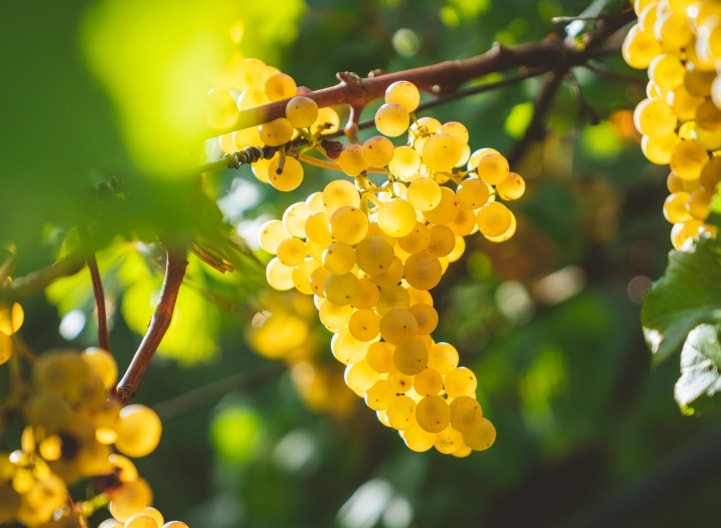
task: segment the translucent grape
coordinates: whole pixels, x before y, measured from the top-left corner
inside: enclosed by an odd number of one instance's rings
[[[340,123],[340,119],[337,112],[332,107],[323,107],[318,109],[318,117],[311,127],[311,132],[314,134],[331,134],[337,132],[339,129]]]
[[[82,352],[81,357],[92,371],[102,379],[104,387],[108,389],[114,386],[117,380],[117,365],[114,358],[111,353],[103,349],[96,347],[91,347],[86,349]]]
[[[272,146],[279,146],[285,144],[292,138],[294,127],[288,119],[283,117],[284,118],[277,118],[267,123],[262,124],[258,128],[258,135],[260,139],[265,145]]]
[[[366,359],[371,367],[378,372],[383,373],[389,372],[394,368],[393,357],[395,346],[385,341],[378,341],[371,344],[368,349]]]
[[[459,355],[457,349],[449,343],[441,342],[433,344],[429,352],[428,367],[444,375],[452,371],[458,366],[459,360]]]
[[[400,259],[396,255],[391,263],[391,264],[385,272],[370,276],[370,279],[381,288],[392,287],[398,284],[403,277],[404,271],[404,266]]]
[[[394,365],[397,370],[402,373],[413,377],[423,371],[427,364],[428,358],[428,351],[422,341],[414,338],[412,341],[406,343],[398,344],[395,349],[393,356]]]
[[[356,251],[351,245],[341,242],[333,242],[324,250],[322,257],[322,262],[329,272],[338,275],[349,273],[354,267],[356,263]]]
[[[334,180],[326,185],[322,193],[322,198],[325,209],[329,214],[333,213],[339,208],[345,206],[360,207],[360,195],[354,184],[347,180]]]
[[[342,150],[336,161],[343,172],[350,176],[357,176],[368,168],[368,164],[362,154],[362,146],[358,144],[351,144]]]
[[[210,128],[221,130],[232,127],[238,119],[239,115],[235,100],[231,94],[226,90],[215,88],[209,91],[206,100],[206,122]]]
[[[452,427],[448,426],[437,434],[437,437],[434,446],[439,453],[446,454],[453,454],[460,448],[464,446],[464,442],[462,433]]]
[[[153,517],[147,514],[141,512],[133,515],[127,519],[122,528],[158,528],[159,525]]]
[[[360,362],[348,365],[345,370],[344,377],[345,384],[355,393],[360,397],[364,397],[366,393],[379,379],[379,373],[370,367],[366,361],[360,361]]]
[[[394,429],[403,430],[407,428],[414,423],[414,417],[416,409],[416,405],[411,397],[404,395],[400,395],[393,398],[386,410],[390,424]]]
[[[417,108],[420,101],[420,93],[417,87],[412,83],[408,81],[397,81],[387,86],[385,93],[385,103],[396,103],[400,105],[408,112],[412,112]]]
[[[160,440],[162,429],[162,425],[159,417],[152,409],[140,404],[131,404],[121,409],[116,427],[117,437],[115,444],[116,448],[127,456],[136,458],[146,456],[156,448]]]
[[[465,367],[457,367],[444,375],[444,387],[449,398],[456,398],[460,396],[471,396],[475,394],[477,383],[475,374],[469,369]]]
[[[331,340],[331,350],[335,358],[340,362],[344,364],[357,363],[364,359],[369,346],[368,342],[363,342],[356,339],[351,335],[347,329],[340,329]]]
[[[492,423],[487,418],[482,418],[480,424],[472,430],[463,433],[464,442],[472,449],[476,451],[482,451],[489,448],[495,442],[496,436],[496,430]]]
[[[663,206],[663,212],[665,219],[671,223],[681,223],[691,219],[692,217],[689,211],[687,210],[686,205],[690,196],[688,192],[680,191],[669,195],[665,200]]]
[[[678,120],[672,108],[668,105],[664,99],[658,98],[650,98],[642,101],[637,105],[634,111],[634,123],[638,131],[643,134],[653,137],[663,137],[675,131]]]
[[[517,173],[513,172],[510,172],[508,178],[507,178],[496,185],[496,190],[499,196],[504,200],[515,200],[520,198],[524,195],[526,186],[525,180]]]
[[[417,303],[409,307],[409,310],[416,320],[418,324],[418,328],[417,333],[423,335],[429,335],[436,329],[439,319],[438,313],[434,307],[425,303]]]
[[[385,272],[391,265],[394,259],[393,247],[382,237],[369,236],[358,243],[355,249],[355,255],[359,268],[369,274],[373,275]]]
[[[431,225],[429,228],[429,241],[425,251],[430,255],[436,257],[442,257],[448,255],[453,249],[455,245],[455,235],[450,228],[444,225]]]
[[[421,156],[414,148],[404,145],[395,149],[393,156],[389,164],[389,168],[394,175],[402,180],[409,180],[418,174],[421,162]]]
[[[428,226],[420,222],[416,222],[412,231],[408,234],[398,239],[398,245],[405,251],[409,253],[418,253],[424,250],[427,246],[430,240],[430,235]],[[475,222],[475,216],[474,218],[474,224]]]
[[[378,135],[366,139],[362,145],[361,153],[367,165],[371,167],[383,167],[388,165],[393,157],[395,149],[394,145],[387,137]]]
[[[275,257],[270,260],[266,266],[266,280],[271,287],[280,291],[284,291],[292,289],[294,285],[292,274],[293,272],[293,268],[283,264],[278,257]]]
[[[303,179],[304,172],[301,163],[296,159],[286,155],[282,169],[279,173],[280,159],[277,157],[273,158],[268,168],[268,179],[270,184],[276,189],[280,191],[291,191],[299,186]]]
[[[373,410],[382,410],[387,409],[391,402],[396,396],[396,394],[392,389],[388,381],[383,379],[379,379],[367,390],[364,399],[367,406]]]
[[[423,211],[424,218],[430,222],[436,224],[448,224],[458,215],[459,206],[454,191],[448,187],[442,186],[441,188],[441,200],[436,208],[427,211]]]
[[[416,423],[415,423],[402,431],[402,437],[407,447],[413,451],[418,452],[423,452],[427,451],[433,447],[437,438],[436,434],[427,432]]]
[[[458,205],[462,208],[469,209],[477,209],[486,204],[490,196],[490,190],[487,184],[483,180],[473,177],[463,179],[456,190],[456,196]]]
[[[377,313],[370,309],[360,309],[353,312],[348,321],[348,329],[352,336],[361,341],[370,341],[374,339],[379,335],[380,327],[380,317]]]
[[[450,171],[457,163],[462,153],[462,144],[454,137],[448,134],[438,133],[429,137],[425,143],[422,150],[422,160],[428,167],[431,171],[440,172]]]
[[[400,199],[396,199],[384,203],[379,207],[378,218],[378,223],[383,232],[393,237],[402,237],[410,233],[416,225],[416,211],[412,205],[405,200]]]
[[[324,284],[324,294],[326,299],[336,305],[347,305],[351,303],[358,293],[359,289],[358,279],[356,275],[352,273],[347,273],[339,275],[331,273],[326,278]]]
[[[443,387],[443,380],[442,375],[435,370],[426,367],[414,377],[414,388],[417,393],[422,396],[430,396],[439,394]]]
[[[686,180],[691,180],[698,179],[704,166],[709,160],[709,156],[708,151],[692,139],[679,142],[672,152],[669,164],[671,170],[675,172],[679,178]]]
[[[277,254],[278,258],[283,265],[292,267],[301,264],[304,260],[307,254],[305,243],[299,239],[294,237],[285,239],[279,244]]]
[[[147,507],[151,505],[153,497],[151,489],[147,482],[141,477],[133,481],[124,482],[122,486],[112,491],[108,508],[113,517],[119,521],[124,522],[133,515],[141,512]]]
[[[378,131],[382,134],[389,137],[396,137],[405,133],[408,129],[410,122],[409,112],[402,105],[395,103],[385,103],[379,107],[375,114],[375,125]]]
[[[508,177],[509,171],[509,165],[507,159],[502,155],[498,153],[489,153],[481,158],[476,169],[478,175],[482,180],[491,185],[494,185],[499,183]]]
[[[483,206],[478,212],[476,216],[477,225],[481,233],[487,236],[494,237],[499,236],[508,230],[511,224],[511,212],[505,205],[499,202],[490,202]]]
[[[368,228],[368,216],[361,210],[352,206],[342,206],[333,212],[330,219],[330,229],[333,236],[336,240],[353,246],[365,238]]]
[[[412,181],[408,187],[407,192],[407,201],[416,209],[423,211],[428,211],[437,207],[441,200],[442,195],[440,187],[432,178],[421,177]]]
[[[353,312],[352,307],[347,304],[344,305],[338,304],[324,300],[320,305],[318,309],[320,322],[330,331],[336,332],[345,327],[347,327],[349,319]]]
[[[266,78],[265,80],[263,89],[270,102],[286,99],[292,97],[296,94],[297,86],[295,80],[290,75],[283,73],[276,73]]]
[[[442,276],[442,269],[439,259],[426,253],[417,253],[410,256],[406,261],[404,265],[404,277],[411,286],[418,289],[429,290],[436,286],[439,283]]]
[[[479,426],[483,417],[483,412],[481,406],[475,398],[468,396],[460,396],[452,400],[450,406],[451,415],[450,422],[453,427],[459,431],[464,432],[470,431]]]
[[[366,308],[369,309],[375,307],[380,298],[380,293],[378,287],[374,282],[367,278],[359,278],[359,291],[356,297],[352,303],[353,307],[360,309]]]

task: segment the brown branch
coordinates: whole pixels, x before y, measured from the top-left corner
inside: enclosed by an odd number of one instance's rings
[[[185,248],[178,248],[168,247],[164,281],[162,286],[158,305],[149,325],[148,329],[127,370],[115,389],[115,396],[121,403],[126,404],[133,399],[139,384],[153,356],[164,336],[171,322],[178,293],[184,277],[187,265],[186,252]]]
[[[421,90],[439,97],[457,91],[463,84],[492,73],[506,72],[518,68],[545,68],[564,72],[571,68],[585,63],[592,56],[596,47],[613,33],[632,19],[635,15],[631,12],[599,21],[597,30],[587,35],[584,42],[580,44],[573,40],[562,41],[556,38],[537,43],[526,43],[510,48],[496,44],[488,52],[467,59],[447,61],[432,65],[391,73],[385,73],[361,78],[347,72],[339,73],[340,84],[303,94],[315,101],[321,107],[340,105],[348,105],[357,112],[374,100],[381,98],[389,85],[396,81],[403,80],[412,82]],[[286,99],[241,111],[234,125],[223,130],[212,132],[215,136],[257,125],[285,116]]]
[[[106,311],[104,291],[100,274],[95,256],[91,255],[87,260],[87,264],[91,277],[96,305],[98,330],[98,342],[100,347],[105,350],[110,351],[110,345]]]

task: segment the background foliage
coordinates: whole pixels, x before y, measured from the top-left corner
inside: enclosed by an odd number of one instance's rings
[[[364,405],[339,382],[334,387],[332,412],[310,410],[293,385],[300,373],[251,351],[250,317],[269,303],[288,304],[288,299],[274,300],[264,292],[262,267],[239,252],[239,273],[224,276],[191,258],[188,285],[181,294],[176,322],[139,389],[137,400],[155,406],[166,427],[159,451],[137,463],[154,488],[157,505],[167,516],[208,528],[294,526],[393,527],[472,526],[690,526],[714,517],[719,478],[721,432],[714,416],[683,417],[671,390],[680,370],[673,360],[652,368],[638,315],[644,292],[666,267],[670,231],[661,214],[666,171],[643,160],[627,112],[643,95],[643,85],[577,68],[574,79],[560,88],[547,120],[548,134],[517,151],[542,83],[537,79],[435,108],[431,115],[465,122],[474,145],[495,147],[511,156],[514,168],[528,179],[529,191],[516,209],[520,226],[513,240],[497,247],[478,239],[436,290],[442,317],[438,336],[453,342],[479,378],[479,399],[500,433],[493,449],[460,461],[433,453],[410,453],[393,432],[380,426]],[[335,176],[321,170],[308,170],[303,186],[289,196],[256,182],[248,168],[207,175],[206,186],[215,196],[201,200],[194,180],[184,173],[201,159],[178,159],[182,138],[166,137],[162,118],[193,118],[188,105],[202,88],[197,69],[177,69],[172,97],[158,87],[173,47],[160,44],[188,42],[200,16],[208,31],[240,14],[246,20],[245,53],[257,55],[292,75],[299,84],[315,89],[334,84],[336,71],[396,70],[484,53],[495,40],[510,45],[564,31],[551,17],[578,14],[588,7],[584,1],[394,0],[277,2],[271,10],[255,2],[56,2],[4,2],[0,19],[0,50],[6,81],[0,84],[3,136],[0,148],[0,240],[17,243],[17,276],[41,267],[74,242],[73,225],[93,225],[92,237],[106,247],[98,256],[111,307],[112,343],[120,366],[128,363],[148,320],[162,275],[154,235],[168,231],[186,238],[193,226],[209,225],[207,234],[218,245],[216,197],[227,220],[252,244],[256,226]],[[92,292],[87,270],[25,300],[24,340],[34,349],[95,343]],[[298,319],[309,337],[297,346],[342,377],[328,352],[328,336],[315,325],[304,301],[293,301],[310,316]],[[148,21],[131,50],[117,48],[115,43],[133,16]],[[604,58],[605,67],[625,75],[635,75],[614,55]],[[134,106],[136,89],[148,106]]]

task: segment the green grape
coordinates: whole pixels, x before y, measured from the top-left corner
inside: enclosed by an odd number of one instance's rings
[[[290,205],[284,212],[282,218],[283,225],[286,232],[293,236],[300,238],[306,238],[305,224],[312,212],[311,208],[304,202],[297,202]]]
[[[654,35],[652,31],[644,31],[638,23],[632,26],[626,35],[622,44],[622,55],[626,63],[633,68],[638,69],[646,69],[654,58],[663,52],[661,45]]]
[[[424,344],[421,340],[415,339],[409,342],[397,345],[393,355],[394,367],[403,374],[414,376],[423,371],[427,364],[428,360],[428,351]]]
[[[290,237],[290,236],[283,226],[283,222],[279,220],[275,219],[273,220],[269,220],[260,227],[260,232],[258,235],[258,241],[262,249],[274,255],[278,253],[278,247],[282,241]]]
[[[472,430],[479,426],[483,417],[483,412],[481,406],[475,398],[468,396],[459,396],[451,401],[450,406],[451,415],[450,424],[457,430],[463,432],[467,432]]]
[[[342,150],[336,161],[343,172],[350,176],[357,176],[368,169],[368,164],[362,154],[362,145],[358,144],[351,144]]]
[[[375,306],[375,311],[382,316],[392,309],[408,309],[410,306],[410,296],[407,290],[404,286],[397,284],[392,284],[380,288],[378,300]]]
[[[277,155],[272,160],[268,167],[268,179],[271,186],[280,191],[291,191],[298,187],[302,181],[304,173],[302,165],[298,160],[292,157],[286,156],[282,169],[279,173],[280,159]]]
[[[205,102],[206,118],[207,125],[211,128],[220,130],[232,127],[238,119],[239,113],[233,96],[226,90],[215,88],[209,91]]]
[[[474,177],[469,177],[461,181],[456,190],[456,197],[459,207],[472,210],[480,208],[487,203],[490,196],[490,190],[488,185],[481,179]]]
[[[324,284],[324,294],[326,299],[336,305],[349,305],[357,295],[359,291],[358,277],[352,273],[347,273],[339,275],[332,273],[326,277]]]
[[[345,206],[349,206],[357,208],[360,207],[360,195],[354,184],[347,180],[334,180],[326,185],[322,193],[322,199],[324,207],[327,213],[332,214],[338,209]]]
[[[455,245],[455,235],[451,229],[445,225],[431,225],[429,228],[429,242],[425,251],[430,255],[436,257],[443,257],[448,255],[453,249]]]
[[[681,223],[691,219],[692,217],[686,206],[690,196],[688,192],[681,191],[679,192],[670,194],[665,200],[663,206],[663,213],[665,218],[671,223]]]
[[[419,395],[424,396],[438,395],[443,387],[443,379],[440,373],[435,370],[426,367],[414,377],[414,389]]]
[[[415,111],[420,102],[420,93],[417,87],[412,83],[408,81],[397,81],[387,86],[385,93],[385,103],[396,103],[402,106],[408,113]]]
[[[393,237],[402,237],[410,233],[415,226],[417,218],[415,209],[408,201],[400,199],[395,199],[384,203],[379,207],[378,216],[378,224],[384,233]]]
[[[477,385],[476,375],[469,369],[465,367],[457,367],[444,375],[444,387],[449,398],[456,398],[460,396],[469,396],[474,395]]]
[[[353,312],[348,321],[348,329],[352,336],[361,341],[370,341],[376,339],[380,331],[380,317],[377,313],[370,309],[360,309]]]
[[[422,149],[422,161],[432,172],[446,172],[452,170],[459,160],[463,152],[462,145],[456,138],[450,135],[438,132],[429,137],[425,142]]]
[[[459,361],[459,355],[457,349],[449,343],[441,342],[437,343],[434,343],[429,351],[428,367],[439,372],[440,374],[445,375],[457,368]]]
[[[282,117],[263,124],[258,126],[258,135],[260,139],[265,145],[272,146],[280,146],[290,141],[293,134],[294,128],[290,121],[286,118]]]
[[[333,332],[337,332],[341,329],[347,327],[351,314],[352,316],[353,311],[352,307],[346,304],[342,305],[327,301],[323,301],[318,308],[319,318],[322,324],[329,330]]]
[[[428,211],[434,209],[440,203],[442,195],[440,187],[432,178],[422,177],[412,181],[408,187],[406,199],[415,209],[422,211]]]
[[[416,405],[416,419],[419,426],[427,432],[438,433],[444,430],[450,422],[451,413],[450,408],[445,399],[436,395],[423,397]]]
[[[361,210],[352,206],[346,205],[337,209],[331,214],[330,223],[330,229],[333,236],[336,240],[347,244],[354,245],[364,239],[368,230],[368,216]]]
[[[331,340],[331,350],[335,358],[340,362],[346,365],[362,361],[365,357],[369,347],[369,343],[355,339],[346,328],[342,328],[334,334]]]
[[[679,178],[686,180],[694,180],[699,178],[703,168],[710,158],[707,150],[693,140],[684,140],[677,144],[673,150],[669,162],[670,169],[675,172]]]
[[[436,224],[447,224],[453,221],[457,215],[459,210],[459,207],[455,192],[448,187],[442,186],[441,188],[441,200],[436,208],[427,211],[423,211],[423,216],[428,222]]]
[[[293,267],[301,264],[307,256],[307,252],[305,243],[299,239],[294,237],[283,240],[278,247],[277,256],[281,263],[286,266]]]
[[[471,430],[463,433],[463,437],[464,441],[469,447],[475,451],[482,451],[489,448],[495,442],[496,436],[496,430],[492,423],[484,417],[478,426]]]
[[[433,447],[437,439],[437,435],[433,433],[430,433],[421,428],[417,423],[414,423],[400,433],[407,447],[413,451],[418,452],[423,452],[427,451]]]
[[[364,397],[366,393],[379,379],[379,373],[374,370],[365,360],[356,363],[347,365],[344,374],[344,382],[354,393],[360,397]]]
[[[406,309],[397,308],[388,311],[381,317],[380,324],[380,334],[384,340],[396,345],[403,344],[408,344],[414,341],[417,331],[418,325],[413,315]]]
[[[417,253],[409,256],[404,265],[404,276],[406,280],[412,287],[423,290],[430,290],[439,283],[442,276],[442,267],[439,259],[426,253]]]
[[[297,86],[295,81],[290,75],[283,73],[277,73],[266,77],[263,88],[263,89],[270,102],[291,98],[296,94]]]
[[[369,138],[364,141],[361,152],[366,164],[370,167],[384,167],[388,165],[393,157],[395,149],[395,145],[385,136],[376,135]]]
[[[417,333],[420,335],[430,335],[437,327],[439,319],[438,313],[434,307],[425,303],[416,303],[408,308],[410,312],[414,317],[418,324],[418,328]]]
[[[367,278],[359,278],[359,291],[356,297],[352,303],[352,307],[359,309],[370,309],[377,305],[380,298],[380,292],[378,287],[374,282]]]
[[[394,368],[393,357],[395,346],[385,341],[378,341],[371,344],[368,349],[366,359],[369,365],[375,370],[380,373],[388,373]]]
[[[151,505],[153,497],[151,489],[147,482],[141,477],[133,481],[124,482],[122,486],[114,489],[108,493],[110,500],[108,508],[112,516],[120,522],[124,522],[133,515],[141,512],[147,507]]]
[[[367,389],[364,398],[366,405],[371,409],[377,411],[387,409],[391,402],[396,396],[388,381],[384,379],[378,379],[372,386]]]
[[[379,107],[375,114],[375,125],[377,130],[382,134],[389,137],[397,137],[407,132],[410,122],[409,111],[399,104],[395,103],[385,103]]]
[[[416,404],[413,399],[406,395],[399,395],[394,397],[386,410],[389,422],[394,429],[403,430],[413,424],[416,408]]]
[[[341,242],[332,242],[324,251],[322,255],[322,262],[329,272],[334,274],[341,275],[351,272],[356,264],[356,249],[351,245]]]
[[[449,426],[438,433],[434,446],[439,453],[444,454],[452,454],[465,445],[464,442],[462,433]]]
[[[400,248],[409,253],[419,253],[427,247],[430,239],[429,227],[423,223],[417,221],[413,230],[408,234],[403,237],[398,238],[398,244]],[[474,218],[474,224],[475,222],[475,216]]]
[[[421,157],[417,151],[412,147],[404,145],[396,148],[392,158],[388,165],[393,175],[402,180],[409,181],[417,175],[420,168],[421,161]]]
[[[394,257],[393,247],[383,238],[374,236],[369,236],[357,244],[355,250],[355,254],[358,266],[361,270],[371,275],[382,273],[390,267],[393,261]]]
[[[314,211],[311,215],[307,217],[304,229],[309,240],[324,246],[331,244],[332,238],[329,226],[330,216],[326,211]]]
[[[285,110],[286,116],[294,128],[306,128],[312,125],[318,117],[319,113],[319,109],[317,103],[312,99],[302,95],[291,97],[286,106]]]
[[[270,260],[266,266],[266,282],[273,288],[280,291],[285,291],[294,288],[293,275],[292,277],[293,268],[283,264],[277,256]]]
[[[157,414],[150,408],[140,404],[131,404],[121,409],[116,427],[118,437],[115,443],[116,448],[125,455],[136,458],[146,456],[156,448],[160,440],[162,429],[162,424]]]

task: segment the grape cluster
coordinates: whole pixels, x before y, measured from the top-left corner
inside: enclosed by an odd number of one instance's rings
[[[378,134],[363,141],[351,142],[332,158],[336,168],[350,178],[333,180],[322,190],[287,208],[282,217],[263,224],[259,237],[261,247],[274,256],[265,267],[268,284],[280,291],[293,290],[313,296],[322,324],[334,334],[330,347],[335,358],[345,365],[345,383],[373,409],[382,423],[399,431],[409,449],[423,452],[433,447],[443,453],[462,457],[493,444],[496,432],[475,397],[476,377],[470,369],[459,366],[458,351],[449,343],[436,342],[431,336],[439,320],[429,290],[437,286],[450,263],[460,258],[465,250],[464,236],[479,232],[492,242],[508,240],[516,231],[516,218],[503,201],[519,199],[526,189],[522,176],[510,171],[507,159],[494,149],[485,148],[470,152],[468,130],[458,121],[442,123],[431,117],[415,118],[413,113],[421,100],[417,87],[408,81],[397,81],[387,88],[384,102],[374,114]],[[319,134],[329,127],[319,126],[313,101],[288,89],[282,96],[290,98],[285,109],[291,130],[282,136],[288,142],[295,133]],[[245,148],[249,137],[257,143],[271,146],[262,124],[252,134],[247,130],[219,138],[230,149]],[[277,183],[282,176],[274,159],[255,163],[253,169],[257,177],[283,190],[297,186]],[[315,123],[316,129],[302,130],[292,114],[293,106],[307,103],[313,111],[302,124]],[[280,74],[272,73],[263,82],[265,96]],[[295,159],[286,155],[282,171],[295,170]],[[407,136],[407,141],[398,147],[390,138]],[[377,185],[371,175],[383,173],[386,180]],[[245,96],[243,91],[237,98],[238,107]],[[337,128],[337,116],[330,125]]]
[[[156,413],[144,405],[134,404],[123,407],[115,400],[108,397],[108,392],[116,384],[117,366],[110,352],[97,348],[90,348],[79,352],[73,349],[50,350],[35,360],[28,389],[17,395],[17,407],[26,422],[20,440],[20,448],[0,456],[0,523],[13,519],[28,527],[44,526],[52,520],[88,517],[100,507],[107,506],[115,524],[106,521],[103,528],[114,526],[159,528],[184,525],[142,524],[130,520],[152,505],[152,492],[148,483],[139,475],[130,457],[142,457],[152,452],[159,442],[162,426]],[[69,498],[68,486],[89,479],[104,483],[93,498],[76,502]]]
[[[643,153],[651,162],[671,167],[666,183],[670,193],[663,205],[664,216],[672,224],[671,239],[674,247],[678,249],[687,241],[704,232],[716,233],[717,227],[706,223],[717,197],[717,185],[721,179],[721,161],[718,157],[721,149],[721,61],[721,4],[708,0],[635,0],[634,7],[638,19],[628,32],[622,47],[623,57],[631,67],[648,70],[647,98],[638,104],[634,113],[635,126],[643,136],[641,145]]]

